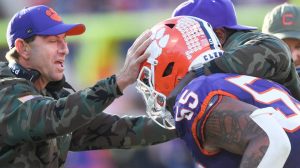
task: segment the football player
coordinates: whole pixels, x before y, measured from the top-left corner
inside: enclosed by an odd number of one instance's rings
[[[233,74],[215,74],[207,76],[200,76],[185,84],[186,85],[176,97],[176,101],[171,105],[174,110],[167,110],[167,98],[171,92],[190,70],[202,75],[197,70],[205,63],[222,56],[222,48],[211,27],[207,22],[197,18],[185,16],[180,16],[163,21],[152,28],[152,32],[154,40],[147,50],[152,55],[142,64],[137,83],[137,88],[145,100],[148,114],[157,124],[168,129],[176,129],[179,135],[186,143],[198,163],[205,167],[260,167],[297,167],[298,161],[300,141],[300,117],[299,102],[290,95],[288,89],[271,81],[249,76]]]

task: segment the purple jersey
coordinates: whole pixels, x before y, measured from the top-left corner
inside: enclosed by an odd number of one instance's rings
[[[228,96],[253,105],[260,108],[269,107],[273,107],[278,112],[273,115],[287,133],[288,137],[289,137],[292,148],[284,167],[294,168],[299,166],[300,162],[299,158],[300,154],[300,102],[289,95],[288,90],[280,85],[270,81],[254,77],[242,75],[224,74],[214,74],[209,76],[202,76],[195,79],[187,85],[177,97],[175,107],[174,105],[176,128],[180,135],[192,152],[196,160],[205,167],[225,167],[238,167],[240,163],[242,156],[238,155],[222,150],[216,153],[210,153],[203,148],[203,140],[204,134],[203,129],[206,121],[212,109],[210,109],[212,103],[217,103],[217,99],[218,95]]]

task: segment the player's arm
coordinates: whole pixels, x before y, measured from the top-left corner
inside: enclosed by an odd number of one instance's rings
[[[208,118],[204,128],[205,136],[204,146],[208,149],[220,148],[236,154],[244,155],[243,156],[240,166],[243,167],[272,167],[276,166],[281,167],[283,166],[290,152],[290,142],[285,132],[275,119],[270,114],[275,109],[271,108],[259,109],[252,105],[224,96],[219,104],[218,103]]]
[[[71,143],[70,150],[77,151],[95,149],[130,148],[139,146],[143,146],[152,145],[168,141],[177,137],[176,130],[171,130],[165,129],[158,125],[151,119],[149,117],[141,116],[132,117],[128,116],[121,117],[114,115],[108,114],[103,112],[99,115],[93,121],[86,125],[81,127],[72,133],[72,139]]]

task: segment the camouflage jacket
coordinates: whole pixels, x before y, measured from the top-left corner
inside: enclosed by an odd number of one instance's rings
[[[228,39],[223,46],[225,51],[223,57],[220,57],[204,65],[204,67],[206,74],[222,72],[231,73],[243,74],[269,79],[279,83],[285,86],[289,89],[291,93],[296,99],[300,100],[300,80],[293,63],[292,58],[290,51],[288,47],[284,42],[277,38],[271,35],[264,34],[259,32],[239,31],[231,35]]]
[[[5,63],[0,64],[0,135],[0,167],[13,167],[32,168],[47,167],[52,168],[63,167],[68,151],[75,151],[118,148],[130,148],[138,146],[143,146],[155,144],[167,141],[176,137],[175,131],[166,130],[160,127],[145,116],[135,117],[124,116],[120,117],[102,112],[114,99],[120,96],[117,90],[116,80],[114,76],[98,81],[94,86],[75,93],[63,98],[56,99],[44,95],[36,89],[32,83],[24,79],[14,77]]]

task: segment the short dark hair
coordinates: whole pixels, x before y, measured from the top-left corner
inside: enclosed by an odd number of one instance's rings
[[[226,31],[228,35],[228,37],[232,35],[234,33],[240,30],[232,29],[228,28],[224,27],[224,28]]]

